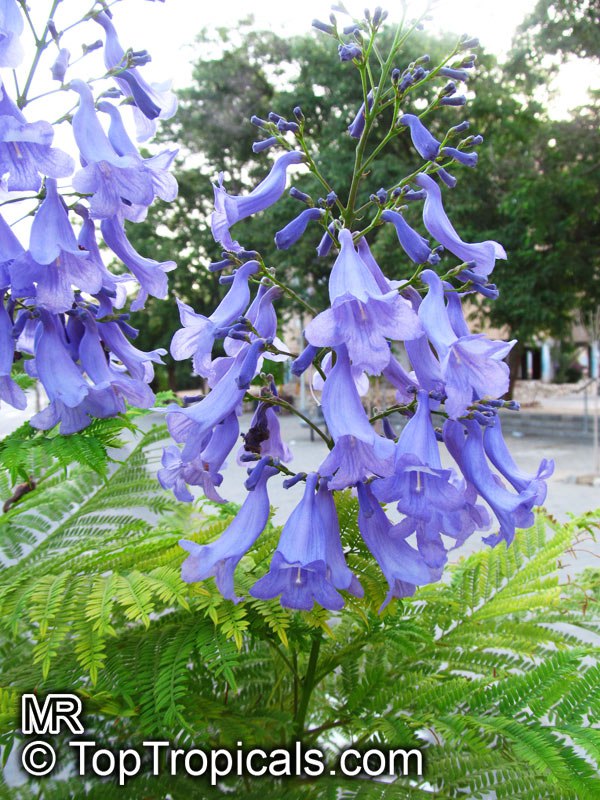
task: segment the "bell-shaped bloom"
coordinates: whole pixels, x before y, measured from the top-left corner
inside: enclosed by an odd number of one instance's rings
[[[166,420],[169,431],[176,442],[184,444],[182,455],[185,461],[191,460],[202,450],[208,434],[221,422],[232,413],[238,411],[246,390],[245,386],[240,387],[240,378],[244,373],[254,375],[261,351],[251,345],[234,359],[228,359],[228,368],[215,384],[213,389],[200,401],[186,408],[173,404],[169,405],[166,410]]]
[[[187,461],[183,460],[179,448],[172,446],[163,449],[162,467],[157,474],[158,479],[163,488],[172,490],[178,500],[191,503],[193,497],[187,486],[195,485],[201,487],[205,496],[215,502],[225,502],[216,490],[223,480],[220,472],[225,465],[225,461],[237,441],[239,433],[239,424],[237,415],[234,411],[215,427],[212,433],[207,438],[207,442],[195,456]]]
[[[162,347],[151,351],[142,351],[131,344],[125,335],[120,324],[115,321],[97,323],[99,336],[112,356],[122,364],[132,376],[138,380],[148,383],[152,381],[154,377],[153,363],[163,364],[161,356],[167,353]]]
[[[429,291],[420,305],[418,314],[429,340],[435,347],[440,363],[440,367],[447,396],[446,410],[452,419],[461,416],[474,399],[502,397],[508,389],[509,367],[503,360],[516,342],[491,341],[481,334],[456,336],[444,300],[444,289],[440,277],[431,270],[425,270],[420,277],[429,287]],[[415,364],[417,375],[424,364]]]
[[[253,416],[247,433],[242,435],[244,444],[240,451],[240,456],[244,453],[252,453],[259,456],[269,456],[284,463],[290,462],[293,457],[288,445],[282,439],[279,421],[278,409],[264,402],[260,402]]]
[[[51,402],[57,400],[62,401],[66,406],[73,407],[77,406],[89,392],[89,386],[77,365],[73,362],[66,345],[64,330],[58,318],[46,312],[41,313],[41,325],[37,327],[34,349],[37,374]]]
[[[177,98],[170,89],[170,83],[156,84],[149,84],[135,67],[129,67],[119,71],[113,75],[115,81],[125,96],[132,98],[136,108],[140,113],[134,114],[138,131],[138,138],[142,141],[148,138],[154,131],[154,125],[144,125],[142,117],[152,121],[158,118],[167,120],[175,114],[177,107]],[[94,20],[102,26],[105,32],[104,61],[106,67],[109,71],[119,67],[127,67],[127,59],[124,49],[120,43],[115,29],[108,15],[103,12],[95,16]]]
[[[414,263],[419,264],[423,264],[435,260],[439,261],[439,256],[433,254],[426,239],[420,235],[417,231],[410,227],[402,215],[395,211],[387,210],[382,213],[381,218],[383,221],[392,223],[395,227],[400,244],[405,252]]]
[[[283,154],[275,162],[269,173],[248,195],[238,196],[229,195],[222,186],[222,174],[219,185],[214,185],[214,195],[215,209],[211,216],[211,228],[214,239],[226,249],[239,250],[239,245],[232,241],[229,230],[237,222],[269,207],[279,200],[285,190],[288,167],[303,162],[304,156],[300,151],[291,151]]]
[[[329,488],[334,490],[343,489],[354,485],[372,475],[385,476],[390,474],[393,468],[394,446],[391,441],[378,435],[369,421],[359,397],[346,348],[342,346],[336,350],[336,362],[325,382],[322,394],[322,409],[329,433],[335,443],[334,447],[319,468],[319,473],[325,477],[334,476],[329,482]]]
[[[15,382],[11,376],[15,347],[15,341],[13,335],[13,324],[4,303],[4,295],[0,299],[0,400],[5,402],[14,407],[22,410],[26,408],[27,400],[24,392]]]
[[[434,161],[439,154],[440,146],[440,142],[433,136],[422,122],[418,116],[411,114],[404,114],[399,120],[400,124],[405,125],[409,128],[411,139],[415,148],[421,157],[429,161]]]
[[[366,119],[366,113],[365,104],[363,101],[352,123],[348,127],[348,131],[352,137],[358,139],[361,137],[364,130]],[[367,102],[369,110],[371,110],[373,103],[373,90],[370,90],[367,96]]]
[[[554,460],[542,459],[535,475],[529,475],[521,471],[515,463],[503,437],[500,420],[500,416],[496,415],[494,424],[487,426],[483,435],[484,450],[491,463],[497,468],[501,475],[509,481],[517,492],[528,492],[535,488],[535,505],[542,505],[546,497],[547,488],[546,481],[554,472]]]
[[[402,340],[418,337],[423,331],[410,304],[394,289],[384,293],[354,247],[351,232],[345,229],[340,232],[341,249],[332,269],[329,281],[329,294],[332,305],[312,320],[305,330],[305,337],[310,344],[319,347],[337,347],[345,343],[354,366],[371,374],[380,374],[390,361],[390,348],[388,339]]]
[[[415,177],[415,181],[427,194],[423,210],[423,218],[424,224],[429,233],[450,252],[464,261],[474,263],[474,271],[486,278],[494,268],[496,259],[506,259],[506,253],[503,247],[498,243],[492,240],[476,243],[466,243],[460,237],[447,216],[443,207],[440,186],[428,175],[421,173]]]
[[[325,481],[321,480],[319,486],[316,497],[316,506],[321,516],[324,525],[327,572],[327,577],[336,589],[346,591],[359,598],[364,595],[364,591],[358,579],[347,565],[342,545],[338,517],[333,494]]]
[[[22,113],[7,95],[4,87],[0,82],[0,176],[6,176],[6,186],[9,191],[39,191],[43,175],[55,178],[67,177],[73,172],[74,163],[70,156],[58,149],[51,146],[55,132],[51,125],[44,121],[28,123]]]
[[[474,420],[464,420],[460,422],[449,419],[443,425],[443,438],[448,450],[458,465],[467,482],[473,485],[482,498],[487,502],[500,524],[500,531],[483,539],[485,543],[494,546],[503,540],[509,545],[513,540],[516,527],[523,528],[531,527],[534,522],[533,508],[540,493],[539,485],[534,481],[516,494],[508,490],[497,475],[490,469],[483,446],[483,434],[479,423]]]
[[[396,502],[398,510],[405,516],[396,528],[397,534],[407,537],[416,531],[417,549],[431,568],[443,567],[447,560],[446,549],[441,534],[454,538],[457,547],[464,542],[475,530],[489,527],[489,518],[484,507],[475,505],[476,495],[452,470],[442,468],[437,441],[430,414],[430,402],[427,392],[420,390],[418,394],[418,403],[416,412],[401,433],[396,449],[394,471],[390,477],[376,480],[370,485],[374,494],[381,502]]]
[[[389,585],[389,590],[380,611],[387,606],[392,599],[405,597],[413,595],[417,587],[438,580],[441,576],[441,569],[436,570],[429,567],[422,555],[399,535],[374,496],[368,485],[358,484],[359,507],[358,524],[362,538],[381,569]]]
[[[332,571],[327,562],[327,537],[336,535],[336,530],[327,530],[317,502],[316,489],[318,476],[315,472],[306,477],[306,486],[302,499],[292,512],[283,528],[277,548],[272,559],[269,572],[255,583],[249,592],[252,596],[266,601],[280,595],[281,606],[310,611],[315,602],[330,610],[341,610],[345,602],[332,583]]]
[[[326,210],[319,208],[308,208],[303,211],[283,228],[275,234],[274,240],[277,248],[281,250],[289,249],[293,245],[302,237],[310,221],[321,219]]]
[[[229,291],[210,317],[195,313],[191,307],[177,299],[182,327],[174,334],[171,345],[171,355],[177,360],[183,360],[192,357],[194,370],[199,375],[206,376],[210,366],[211,355],[215,339],[223,335],[223,330],[231,326],[247,309],[250,299],[249,278],[259,270],[259,264],[255,261],[247,261],[236,271]]]
[[[77,145],[85,164],[73,177],[73,187],[80,193],[90,195],[89,200],[92,216],[102,219],[120,215],[129,207],[136,206],[147,208],[154,200],[154,188],[151,171],[144,168],[143,161],[138,154],[118,155],[97,118],[93,94],[85,81],[73,80],[69,87],[79,94],[80,100],[72,122],[73,132]]]
[[[245,340],[236,339],[229,335],[224,339],[224,350],[228,356],[235,356],[242,350],[248,347],[248,342],[253,343],[259,338],[270,341],[277,349],[283,351],[279,353],[267,352],[262,354],[257,368],[262,369],[263,358],[270,361],[279,362],[285,361],[290,357],[286,354],[288,349],[286,345],[277,335],[278,320],[274,306],[274,302],[280,299],[282,293],[279,287],[275,286],[268,288],[265,283],[261,283],[257,293],[243,318],[252,326]]]
[[[266,466],[262,471],[254,488],[250,491],[235,518],[216,541],[206,545],[202,545],[186,540],[181,540],[179,545],[190,554],[182,565],[181,576],[184,581],[191,583],[214,577],[219,591],[228,599],[238,603],[241,598],[235,595],[234,572],[241,559],[254,544],[264,529],[269,519],[270,507],[267,489],[267,480],[278,472],[274,467]]]
[[[146,296],[150,295],[159,299],[166,299],[168,291],[168,283],[166,273],[176,267],[176,263],[172,261],[157,262],[153,259],[145,258],[138,253],[127,239],[123,225],[116,217],[102,220],[100,227],[104,241],[112,251],[135,276],[140,283],[141,291],[136,302],[132,303],[132,310],[138,310],[142,307]]]

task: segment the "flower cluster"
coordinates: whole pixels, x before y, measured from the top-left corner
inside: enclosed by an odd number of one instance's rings
[[[168,171],[177,151],[168,150],[143,158],[133,137],[145,142],[154,132],[157,118],[173,115],[177,102],[167,86],[149,85],[138,68],[149,60],[148,53],[123,50],[106,4],[98,1],[82,19],[65,16],[78,13],[75,5],[53,3],[40,28],[26,4],[15,0],[0,2],[0,68],[15,69],[15,95],[0,81],[0,308],[0,399],[18,408],[26,408],[26,396],[11,376],[14,359],[23,357],[25,372],[41,381],[50,403],[30,421],[36,428],[49,429],[60,423],[61,433],[72,433],[86,427],[93,417],[111,417],[125,410],[125,402],[144,407],[152,406],[155,398],[149,386],[153,376],[153,363],[160,363],[165,351],[142,352],[129,341],[138,333],[130,326],[124,309],[131,286],[140,285],[131,310],[142,308],[148,295],[164,299],[167,294],[167,273],[176,263],[160,262],[141,256],[128,240],[124,223],[143,220],[155,197],[171,201],[177,194],[177,183]],[[77,77],[76,62],[102,48],[105,72],[92,82]],[[50,67],[56,88],[31,98],[36,69],[53,50],[57,53]],[[54,123],[29,117],[29,106],[51,95],[47,108],[55,116],[57,100],[62,97],[71,109]],[[66,45],[74,29],[103,38],[83,47],[83,56],[74,60]],[[25,28],[35,39],[31,66],[20,72],[28,43],[21,44]],[[21,236],[14,210],[24,204],[33,220]],[[52,142],[58,130],[62,141],[71,135],[78,162]],[[108,270],[99,248],[104,242],[118,263],[118,275]],[[131,126],[125,117],[132,111]]]
[[[302,109],[294,108],[292,121],[273,112],[251,121],[267,136],[253,146],[256,153],[277,146],[284,148],[265,178],[246,196],[228,194],[221,175],[216,185],[212,229],[215,240],[223,249],[223,259],[211,266],[231,288],[214,313],[207,318],[180,304],[182,327],[173,338],[172,353],[176,359],[192,358],[195,371],[206,379],[210,392],[184,408],[174,404],[167,411],[168,430],[179,445],[166,448],[159,480],[181,499],[191,499],[190,485],[201,486],[207,497],[217,501],[225,460],[237,445],[242,404],[253,378],[263,381],[257,408],[237,457],[248,464],[247,497],[238,515],[218,540],[205,546],[184,540],[183,579],[196,582],[213,575],[223,596],[237,602],[233,571],[264,529],[269,517],[268,481],[282,475],[287,488],[303,480],[304,495],[285,523],[269,571],[250,588],[254,598],[279,598],[285,607],[310,610],[314,603],[336,611],[344,604],[343,591],[360,597],[364,589],[346,563],[336,511],[335,493],[351,489],[358,496],[358,525],[364,542],[390,585],[384,604],[440,577],[450,549],[492,525],[491,511],[500,527],[483,541],[511,543],[517,526],[531,525],[533,506],[542,503],[553,464],[544,460],[535,475],[522,474],[513,461],[502,437],[499,409],[516,407],[502,398],[509,388],[509,370],[505,360],[513,344],[469,332],[460,300],[475,293],[494,298],[498,289],[489,281],[496,261],[507,255],[496,241],[466,242],[454,228],[445,210],[442,186],[452,187],[457,181],[448,168],[475,167],[480,136],[461,137],[469,123],[462,120],[438,139],[423,120],[444,105],[461,107],[465,101],[456,86],[467,81],[474,64],[473,41],[462,40],[444,65],[431,69],[426,54],[403,70],[396,68],[398,34],[376,84],[368,86],[371,74],[366,68],[383,15],[379,9],[340,31],[335,17],[315,27],[337,40],[341,62],[351,61],[363,75],[364,100],[346,133],[358,140],[357,164],[347,196],[326,181],[306,144]],[[235,223],[273,205],[284,193],[289,172],[304,162],[329,192],[317,202],[294,186],[289,193],[307,207],[274,236],[278,249],[291,248],[311,225],[321,227],[320,256],[336,253],[329,276],[329,307],[313,313],[304,331],[305,350],[295,355],[277,337],[276,303],[288,288],[254,251],[247,250],[231,235]],[[278,411],[284,403],[263,365],[265,360],[287,357],[296,376],[312,367],[326,427],[319,431],[330,450],[316,471],[309,474],[289,470],[290,451],[281,438]],[[391,106],[395,114],[384,144],[400,134],[409,136],[421,166],[407,177],[390,175],[391,184],[359,199],[371,160],[367,145],[375,120]],[[382,226],[393,226],[411,279],[394,280],[383,273],[369,246]],[[379,376],[394,399],[386,409],[370,417],[362,400],[370,376]],[[416,90],[425,83],[437,88],[425,114],[410,112]],[[418,227],[408,222],[408,205],[422,205]],[[399,434],[390,423],[392,413],[408,419]],[[390,520],[384,504],[395,506],[399,521]],[[214,357],[215,341],[222,340],[225,356]],[[452,458],[452,466],[444,466],[440,444]]]

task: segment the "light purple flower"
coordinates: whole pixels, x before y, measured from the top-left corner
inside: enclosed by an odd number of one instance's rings
[[[423,210],[423,221],[429,233],[433,237],[449,251],[459,258],[466,262],[475,262],[474,271],[484,277],[488,277],[494,268],[496,259],[506,259],[506,253],[503,247],[497,242],[490,240],[478,243],[466,243],[460,238],[446,214],[443,207],[440,186],[428,175],[421,173],[415,177],[415,183],[425,190],[427,194]]]
[[[27,405],[27,400],[24,392],[11,377],[15,347],[15,341],[13,335],[13,324],[6,308],[4,294],[0,299],[0,400],[4,401],[16,408],[23,410]]]
[[[211,228],[214,239],[226,249],[236,251],[241,249],[237,242],[233,242],[229,230],[237,222],[269,207],[279,200],[285,190],[288,167],[303,162],[304,156],[300,151],[291,151],[283,154],[275,162],[268,175],[247,195],[237,196],[229,195],[223,187],[221,174],[219,184],[214,185],[214,195],[215,209],[211,216]]]
[[[361,137],[364,130],[366,119],[365,108],[365,104],[363,101],[353,121],[348,127],[348,131],[352,137],[358,139]],[[371,110],[373,103],[373,94],[374,90],[370,90],[367,96],[367,102],[369,110]]]
[[[283,228],[275,234],[275,243],[277,248],[281,250],[289,249],[294,244],[302,237],[310,221],[317,220],[323,217],[325,210],[320,208],[308,208],[303,211]]]
[[[272,559],[269,572],[255,583],[249,592],[252,596],[265,600],[281,595],[281,605],[292,609],[311,610],[315,602],[330,610],[341,610],[345,601],[335,588],[332,578],[339,575],[338,562],[339,553],[336,552],[335,571],[328,565],[327,538],[336,535],[335,529],[327,529],[318,504],[315,490],[319,476],[315,472],[306,477],[306,487],[301,501],[292,512],[283,528],[278,546]]]
[[[417,264],[423,264],[428,262],[432,262],[432,259],[439,261],[439,257],[431,251],[428,241],[412,228],[408,224],[402,215],[397,212],[391,210],[387,210],[382,213],[381,218],[384,222],[391,222],[394,226],[401,246],[412,261]]]
[[[242,598],[235,595],[234,580],[234,572],[241,559],[256,541],[264,529],[269,519],[270,507],[267,489],[267,480],[278,472],[274,467],[265,466],[257,482],[247,497],[235,518],[217,540],[207,545],[202,545],[184,539],[178,544],[190,554],[182,565],[181,577],[185,582],[192,583],[214,577],[218,588],[224,597],[238,603]]]
[[[20,63],[23,56],[23,49],[20,42],[20,36],[23,30],[24,24],[23,18],[15,0],[0,0],[0,67],[16,68]]]
[[[411,114],[404,114],[399,120],[400,124],[405,125],[409,128],[412,141],[415,148],[421,157],[429,161],[434,161],[437,157],[439,153],[440,143],[429,131],[421,121],[418,116]]]
[[[380,374],[390,361],[390,350],[388,339],[411,339],[421,335],[421,327],[411,305],[394,289],[384,293],[354,247],[351,231],[341,230],[340,235],[341,249],[332,269],[329,281],[329,294],[332,307],[322,312],[310,322],[305,331],[307,342],[318,347],[337,347],[345,343],[354,366],[371,374]]]

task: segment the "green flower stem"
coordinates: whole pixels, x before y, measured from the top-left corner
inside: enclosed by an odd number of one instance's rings
[[[306,673],[302,683],[302,689],[294,722],[295,738],[301,741],[305,732],[304,730],[306,718],[311,696],[316,684],[316,674],[320,649],[322,641],[322,633],[320,630],[313,637]]]
[[[19,0],[19,3],[30,26],[35,40],[36,50],[22,93],[17,97],[17,105],[21,110],[26,106],[28,93],[41,57],[51,41],[47,39],[49,30],[49,24],[52,22],[54,15],[61,0],[53,0],[49,15],[41,37],[37,36],[34,26],[33,26],[25,0]]]

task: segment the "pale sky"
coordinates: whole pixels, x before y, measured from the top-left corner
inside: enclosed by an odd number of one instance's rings
[[[124,46],[130,45],[137,49],[147,48],[153,55],[153,63],[144,68],[155,79],[173,78],[175,88],[185,86],[189,81],[194,50],[191,45],[197,32],[203,27],[232,27],[250,14],[254,15],[257,25],[290,34],[308,31],[314,17],[327,21],[332,4],[323,0],[303,0],[297,2],[266,0],[219,0],[199,3],[188,0],[167,0],[163,3],[150,3],[145,0],[129,0],[114,7],[115,22]],[[438,0],[432,4],[431,21],[426,23],[428,30],[464,33],[478,37],[486,49],[501,57],[508,51],[514,31],[535,4],[535,0]],[[559,92],[552,104],[553,116],[563,116],[567,110],[585,102],[589,85],[600,87],[600,67],[577,63],[565,66],[554,88]],[[403,8],[399,2],[382,3],[388,11],[390,21],[399,20]],[[411,16],[417,16],[427,6],[427,0],[410,0]],[[364,1],[348,0],[347,7],[358,15],[364,6]]]

